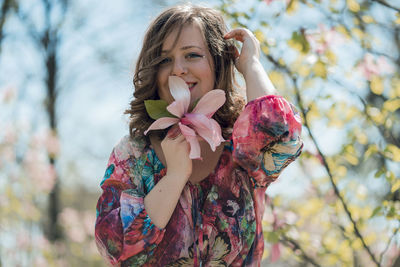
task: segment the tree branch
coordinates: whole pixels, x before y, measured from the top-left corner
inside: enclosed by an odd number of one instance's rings
[[[320,265],[314,261],[311,257],[309,257],[296,241],[290,238],[285,235],[282,235],[282,239],[280,239],[280,242],[289,247],[295,252],[300,252],[300,255],[303,260],[317,267],[321,267],[321,265]]]
[[[380,4],[394,10],[398,12],[400,12],[400,8],[393,6],[392,5],[388,3],[383,0],[372,0],[372,1]]]
[[[277,61],[270,55],[265,56],[277,67],[285,72],[289,76],[293,83],[296,97],[299,108],[303,116],[304,120],[304,125],[308,130],[310,137],[316,148],[321,158],[322,163],[326,170],[328,174],[330,182],[335,194],[340,201],[344,209],[346,214],[353,226],[355,234],[360,240],[364,248],[367,252],[372,260],[376,265],[376,266],[380,266],[380,264],[366,243],[359,229],[358,228],[357,223],[354,219],[352,214],[349,209],[343,197],[342,197],[334,179],[331,171],[325,157],[320,148],[315,137],[314,136],[306,116],[307,114],[305,107],[303,106],[303,102],[301,98],[300,91],[297,85],[297,78],[293,74],[290,69],[286,66],[281,64]]]
[[[0,53],[1,51],[1,47],[2,41],[4,37],[4,27],[6,20],[8,14],[13,7],[13,3],[12,0],[4,0],[1,6],[0,11]]]
[[[353,216],[344,198],[341,194],[334,178],[331,170],[328,164],[325,156],[322,152],[315,137],[314,136],[308,121],[307,118],[307,111],[303,104],[303,103],[297,83],[297,78],[289,68],[289,67],[282,63],[276,60],[269,54],[264,54],[266,57],[276,68],[281,70],[288,75],[288,77],[292,80],[298,105],[301,113],[304,119],[304,126],[308,129],[309,135],[317,150],[321,160],[321,163],[325,168],[329,178],[332,187],[334,191],[334,193],[341,203],[346,214],[350,222],[353,227],[355,236],[360,240],[364,249],[368,254],[376,266],[380,267],[381,265],[374,254],[372,252],[370,248],[366,243],[364,238],[360,231],[356,221]],[[381,4],[388,4],[381,0],[373,0],[377,1]],[[234,21],[240,24],[239,20],[236,17]],[[388,6],[396,10],[396,8]],[[291,243],[288,239],[287,242]]]
[[[368,121],[370,121],[377,129],[380,133],[381,135],[387,143],[393,144],[399,147],[400,147],[400,141],[396,139],[392,132],[391,132],[384,127],[377,125],[368,113],[367,110],[367,106],[368,106],[366,102],[361,96],[356,93],[349,90],[347,88],[343,83],[335,79],[331,79],[333,82],[347,90],[350,93],[354,95],[359,99],[362,104],[364,109],[364,113]]]
[[[381,265],[383,260],[384,255],[387,251],[389,249],[390,245],[392,242],[394,238],[397,234],[399,230],[399,228],[397,228],[389,240],[385,248],[380,255],[380,259],[379,261]]]
[[[353,226],[356,236],[360,239],[362,243],[364,248],[370,256],[371,260],[378,266],[381,266],[377,260],[372,252],[366,243],[359,229],[358,228],[357,223],[354,219],[352,214],[349,209],[344,199],[341,195],[328,164],[325,156],[322,152],[312,132],[307,119],[306,116],[305,110],[302,104],[301,105],[301,111],[304,117],[304,123],[307,128],[309,132],[310,137],[312,140],[318,152],[321,157],[323,164],[328,174],[331,185],[333,187],[335,194],[342,204],[346,214],[351,222]],[[297,86],[297,81],[295,77],[291,77],[295,85],[295,91],[298,103],[302,103],[303,103],[299,92],[299,88]]]
[[[300,252],[300,256],[303,260],[304,261],[309,263],[316,267],[320,267],[322,266],[317,263],[309,256],[307,254],[302,247],[301,247],[299,243],[289,237],[284,234],[282,234],[280,240],[279,238],[279,242],[293,250],[294,253],[297,254],[297,252]],[[272,213],[274,213],[274,206],[272,203],[270,204]],[[265,197],[266,197],[267,200],[267,194]]]

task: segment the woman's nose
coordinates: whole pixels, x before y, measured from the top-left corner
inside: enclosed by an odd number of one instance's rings
[[[172,73],[171,71],[172,76],[179,76],[187,73],[187,69],[184,63],[185,62],[183,62],[179,60],[174,60],[172,68]]]

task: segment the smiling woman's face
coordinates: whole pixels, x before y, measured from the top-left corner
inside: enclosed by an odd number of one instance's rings
[[[181,78],[188,84],[191,94],[191,103],[202,97],[206,93],[213,89],[215,80],[214,67],[212,58],[207,46],[200,28],[196,23],[192,23],[183,27],[178,39],[176,39],[178,33],[177,29],[170,33],[165,40],[162,46],[162,55],[163,59],[160,66],[157,76],[157,87],[158,93],[161,99],[165,100],[169,103],[173,102],[174,100],[170,93],[168,82],[168,76],[176,76]]]

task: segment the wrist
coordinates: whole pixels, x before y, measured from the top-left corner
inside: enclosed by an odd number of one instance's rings
[[[174,179],[176,181],[180,181],[184,183],[185,184],[188,180],[191,174],[189,173],[182,172],[178,171],[168,171],[168,168],[167,171],[166,176],[170,177],[170,179]]]
[[[250,76],[256,71],[261,68],[262,69],[263,69],[262,65],[258,58],[255,56],[252,57],[245,62],[242,74],[245,79]]]

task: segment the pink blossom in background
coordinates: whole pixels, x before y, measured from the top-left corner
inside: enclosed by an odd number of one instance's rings
[[[279,260],[281,254],[280,251],[280,245],[279,240],[278,242],[272,245],[271,252],[271,262],[275,262],[275,261]],[[273,219],[274,217],[273,226],[273,230],[276,231],[280,229],[285,223],[285,221],[279,219],[275,210],[273,210]]]
[[[81,243],[86,240],[87,234],[82,224],[82,214],[78,211],[74,209],[70,208],[66,208],[61,212],[60,216],[60,220],[64,226],[67,235],[69,239],[70,239],[74,242]]]
[[[398,246],[397,247],[396,242],[392,242],[392,243],[387,251],[387,255],[386,256],[388,264],[388,266],[392,266],[392,263],[393,265],[395,260],[396,262],[397,257],[399,257],[400,256],[400,252]]]
[[[4,126],[4,130],[3,131],[4,135],[2,141],[2,145],[0,149],[0,168],[5,168],[5,166],[10,165],[10,164],[15,162],[16,160],[15,146],[17,141],[17,136],[15,128],[13,125],[8,124]]]
[[[16,240],[18,249],[19,248],[20,249],[26,250],[24,249],[29,249],[32,244],[29,232],[25,229],[19,229]]]
[[[264,214],[263,215],[263,221],[265,221],[273,227],[273,231],[276,231],[280,229],[287,222],[285,221],[287,218],[290,222],[290,224],[294,224],[297,219],[297,215],[290,211],[285,213],[284,214],[285,220],[283,220],[278,219],[277,213],[275,209],[273,209],[272,212],[265,210]],[[272,244],[271,245],[271,251],[270,260],[272,263],[278,261],[281,255],[281,247],[279,242],[276,243]],[[264,205],[270,205],[271,201],[272,201],[270,197],[266,197],[266,204]]]
[[[35,257],[33,266],[44,266],[48,265],[48,262],[43,256],[39,255]]]
[[[32,137],[31,141],[27,148],[29,149],[25,153],[23,161],[23,168],[34,186],[41,192],[49,192],[53,187],[55,183],[57,174],[54,166],[50,164],[49,159],[48,153],[57,153],[58,148],[58,140],[51,136],[48,139],[48,132],[46,133],[41,132],[36,134]]]
[[[306,38],[310,45],[312,50],[318,54],[323,54],[330,48],[334,46],[342,44],[344,40],[343,36],[338,32],[336,30],[334,27],[332,27],[328,29],[325,25],[321,24],[320,24],[317,30],[311,31],[307,31],[306,35]]]
[[[284,214],[284,221],[288,224],[292,225],[295,224],[299,217],[297,214],[291,211],[286,211]]]
[[[375,59],[374,55],[370,54],[371,53],[366,53],[364,57],[360,63],[358,64],[357,68],[367,80],[371,80],[373,76],[391,73],[394,71],[394,67],[390,64],[388,62],[385,57],[381,56],[376,59]]]
[[[276,2],[276,0],[265,0],[263,1],[267,4],[265,5],[269,5],[273,2]],[[289,4],[291,0],[282,0],[280,1],[284,1],[287,6]]]
[[[3,165],[9,164],[15,162],[16,158],[15,149],[13,146],[7,145],[6,146],[2,148],[0,152],[0,166],[3,167]]]
[[[73,225],[73,226],[66,230],[68,237],[74,242],[81,243],[85,241],[86,236],[85,232],[82,228],[77,225]]]
[[[37,248],[42,251],[51,249],[51,243],[46,239],[44,235],[39,235],[34,238],[34,243]]]
[[[75,242],[81,243],[92,236],[94,232],[94,227],[93,223],[96,218],[95,212],[91,211],[86,211],[82,212],[78,210],[69,207],[63,209],[59,216],[60,220],[63,225],[67,235],[69,239]],[[97,252],[97,248],[95,246],[93,251]]]
[[[280,249],[280,243],[276,243],[272,245],[271,252],[271,260],[269,261],[273,262],[277,262],[275,261],[279,260],[281,254]]]
[[[39,149],[43,147],[45,148],[47,153],[52,156],[57,156],[60,152],[60,143],[59,139],[57,135],[53,130],[49,129],[43,129],[36,133],[32,139],[31,144],[35,148]]]
[[[96,213],[93,211],[85,211],[83,214],[83,218],[82,222],[83,228],[88,236],[93,235],[94,231],[94,225],[93,223],[96,219]]]
[[[75,223],[76,221],[80,220],[80,217],[77,210],[68,207],[63,209],[59,216],[60,221],[67,226],[68,226]]]
[[[6,86],[4,90],[2,89],[3,93],[0,98],[4,103],[8,103],[12,101],[16,98],[18,91],[16,87],[12,86]]]
[[[44,154],[43,151],[38,151],[34,148],[30,148],[27,152],[23,163],[27,172],[27,174],[33,182],[33,185],[37,187],[40,191],[49,192],[53,187],[55,183],[56,176],[56,172],[54,168],[48,161],[47,155]]]
[[[49,155],[54,156],[54,157],[58,155],[60,151],[60,144],[59,139],[57,135],[54,131],[50,130],[46,133],[45,138],[45,140],[44,141],[46,149]]]
[[[264,2],[268,5],[272,3],[272,2],[276,0],[264,0]]]
[[[3,144],[5,143],[9,145],[15,145],[17,141],[17,132],[15,126],[11,125],[13,124],[7,124],[9,125],[5,125],[5,129],[3,129],[4,135]]]
[[[274,217],[273,226],[273,230],[279,230],[285,223],[285,221],[279,219],[277,215],[275,210],[273,210],[273,219]]]
[[[37,204],[32,202],[26,201],[27,202],[22,202],[23,209],[25,212],[25,216],[33,220],[36,220],[40,217],[40,213],[39,209],[33,204]]]

